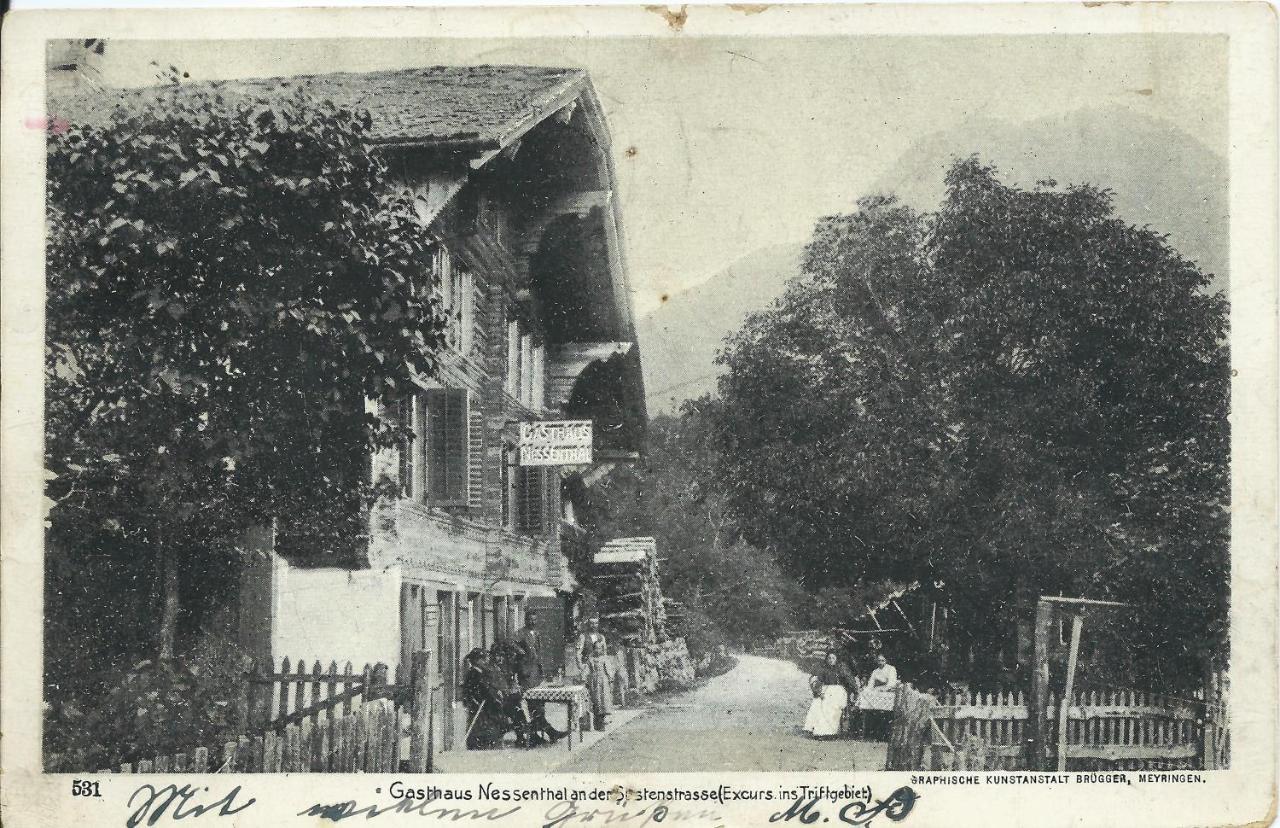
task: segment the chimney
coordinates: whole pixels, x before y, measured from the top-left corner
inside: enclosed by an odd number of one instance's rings
[[[47,42],[47,76],[46,95],[50,97],[68,96],[87,91],[97,91],[103,88],[101,66],[105,49],[105,40],[97,38],[90,39],[51,41]]]

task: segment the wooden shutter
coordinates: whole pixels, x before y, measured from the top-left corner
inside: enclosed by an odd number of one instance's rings
[[[414,438],[410,454],[411,459],[410,478],[412,487],[411,498],[420,501],[426,500],[426,482],[427,456],[425,426],[425,397],[420,394],[415,394],[412,398],[413,402],[412,415],[412,426]]]
[[[471,509],[480,509],[483,504],[485,441],[483,412],[480,405],[470,406],[469,413],[467,502]]]
[[[500,474],[501,496],[501,508],[502,528],[507,529],[512,527],[512,508],[514,497],[514,485],[513,476],[518,470],[514,462],[515,450],[509,447],[504,447],[502,453]]]
[[[519,322],[515,319],[509,319],[507,326],[507,373],[505,385],[508,394],[514,398],[518,398],[520,391],[520,375],[521,371],[520,358],[520,345],[521,339]]]
[[[539,344],[534,347],[532,355],[531,388],[529,406],[536,410],[541,410],[546,406],[545,393],[545,344]]]
[[[468,389],[431,389],[426,392],[426,411],[427,499],[443,504],[466,505],[468,501],[470,455],[470,402]]]
[[[397,473],[402,497],[412,498],[414,493],[413,482],[413,454],[414,446],[411,437],[404,435],[399,440],[397,446]],[[408,395],[387,405],[387,417],[397,423],[401,428],[412,429],[413,419],[414,399],[412,395]]]
[[[518,400],[527,407],[532,407],[533,342],[531,333],[523,332],[520,337],[519,386]]]
[[[540,466],[519,466],[518,471],[517,506],[517,530],[534,534],[543,530],[544,505],[544,468]]]

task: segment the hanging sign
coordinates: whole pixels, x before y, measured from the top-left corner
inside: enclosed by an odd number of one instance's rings
[[[593,440],[592,422],[588,420],[576,421],[541,421],[520,423],[519,460],[521,466],[574,465],[591,464],[593,460],[592,450]]]

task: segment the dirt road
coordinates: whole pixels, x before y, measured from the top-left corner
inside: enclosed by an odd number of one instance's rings
[[[678,696],[620,727],[616,733],[557,768],[560,772],[628,772],[878,770],[884,766],[885,744],[850,740],[816,741],[799,730],[810,699],[806,675],[788,661],[740,655],[736,669],[687,694]]]

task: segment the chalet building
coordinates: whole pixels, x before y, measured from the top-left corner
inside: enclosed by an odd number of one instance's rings
[[[460,660],[472,647],[486,647],[523,624],[527,610],[538,607],[552,673],[562,664],[574,583],[563,548],[581,534],[573,519],[573,498],[593,475],[593,466],[522,465],[520,425],[542,421],[592,421],[596,462],[608,462],[638,453],[646,417],[607,125],[591,81],[583,70],[516,66],[464,66],[213,83],[227,96],[289,94],[299,87],[340,107],[370,111],[373,135],[394,177],[394,186],[412,192],[432,253],[422,268],[451,319],[438,375],[419,378],[414,392],[384,405],[411,427],[416,439],[373,461],[374,472],[399,480],[400,498],[374,507],[368,540],[354,556],[329,557],[273,529],[255,532],[251,544],[258,553],[243,575],[239,610],[242,641],[258,659],[403,664],[415,649],[429,649],[447,712],[437,727],[440,749],[460,743],[461,703],[455,698]]]

